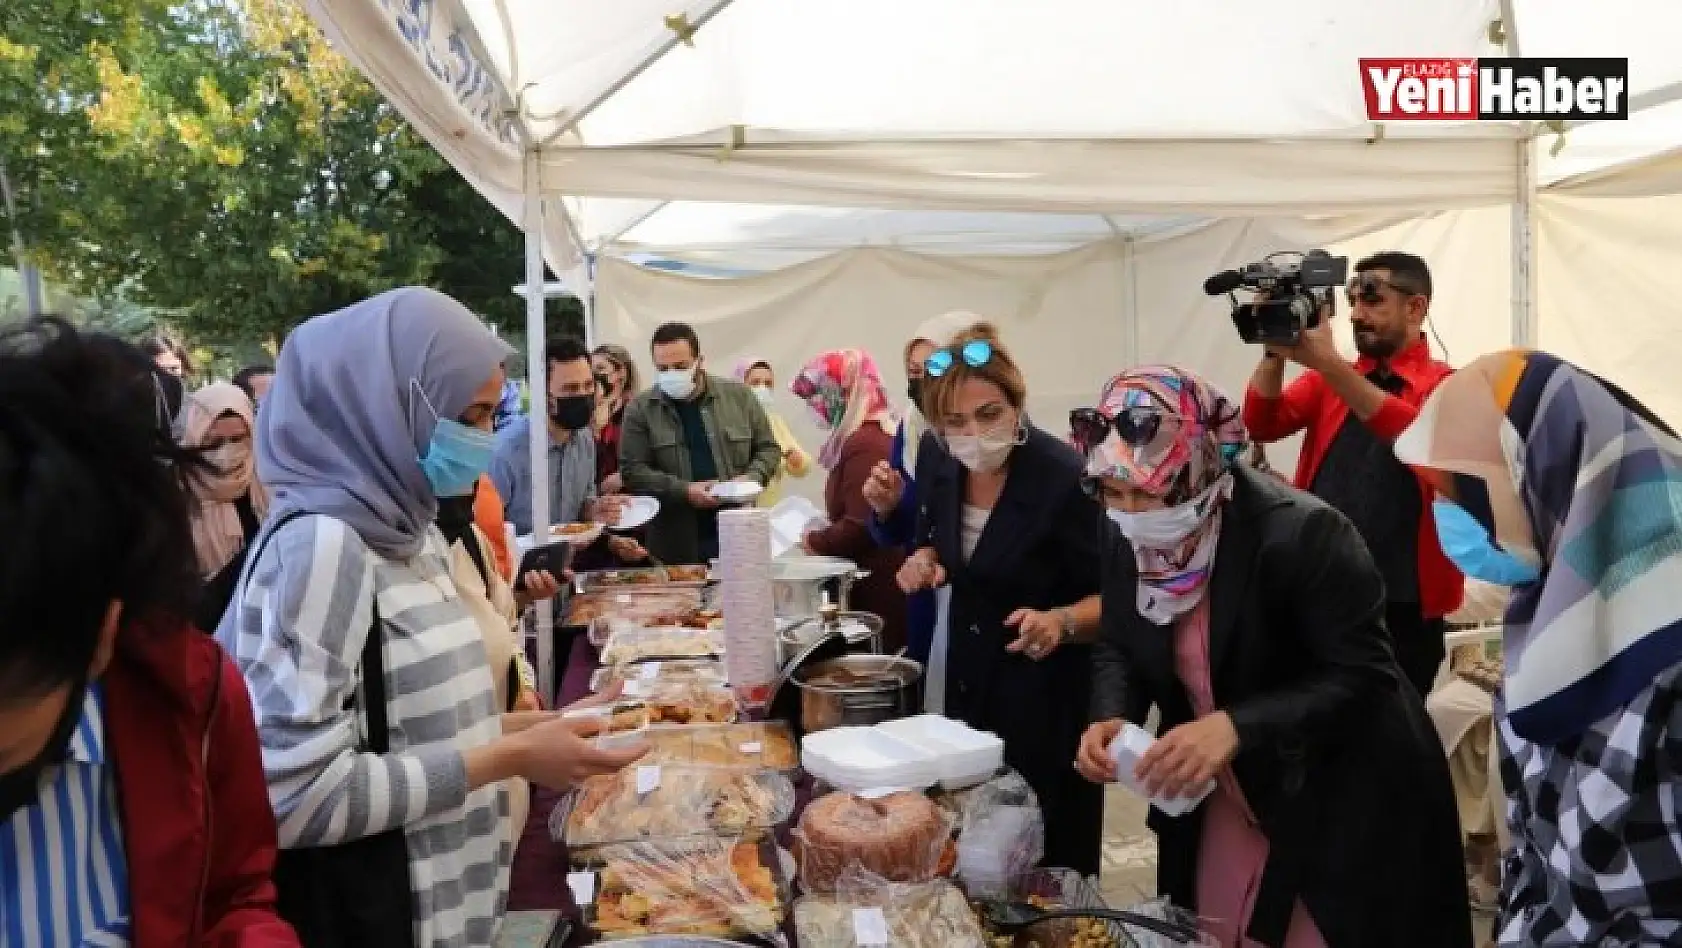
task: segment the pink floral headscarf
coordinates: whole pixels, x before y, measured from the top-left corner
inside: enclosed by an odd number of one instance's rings
[[[860,349],[841,349],[823,353],[809,362],[790,384],[791,392],[806,402],[820,425],[831,433],[819,453],[820,462],[827,468],[833,468],[847,439],[867,422],[875,422],[891,434],[896,423],[880,374],[871,356]]]
[[[1197,606],[1211,573],[1218,539],[1221,513],[1233,487],[1231,469],[1250,442],[1238,405],[1212,384],[1181,368],[1145,365],[1114,377],[1102,391],[1096,411],[1107,421],[1131,411],[1139,421],[1134,430],[1149,434],[1139,443],[1125,443],[1111,423],[1103,439],[1088,451],[1087,475],[1118,478],[1146,492],[1163,498],[1170,506],[1193,504],[1200,522],[1174,549],[1152,549],[1133,543],[1139,576],[1138,607],[1142,616],[1162,626]]]

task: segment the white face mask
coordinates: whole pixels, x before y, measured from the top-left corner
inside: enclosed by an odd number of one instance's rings
[[[1107,515],[1133,544],[1147,549],[1169,551],[1177,549],[1203,521],[1195,501],[1175,506],[1135,513],[1113,508],[1107,509]]]
[[[982,435],[949,435],[945,439],[949,453],[972,472],[987,474],[994,473],[1002,467],[1018,440],[1014,433],[1009,435],[994,433]]]
[[[670,398],[681,400],[689,398],[694,392],[696,387],[695,374],[695,368],[666,370],[658,373],[657,383],[660,390]]]
[[[773,398],[773,389],[769,386],[757,385],[751,387],[754,394],[763,405],[767,406],[771,405]]]

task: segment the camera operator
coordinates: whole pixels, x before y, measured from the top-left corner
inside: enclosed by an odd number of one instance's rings
[[[1305,330],[1296,346],[1269,346],[1254,374],[1244,402],[1244,421],[1258,442],[1274,442],[1305,431],[1294,484],[1319,496],[1353,522],[1381,568],[1387,592],[1387,622],[1401,668],[1422,695],[1428,694],[1445,654],[1445,617],[1462,599],[1462,577],[1441,552],[1431,512],[1432,488],[1396,459],[1391,443],[1415,419],[1420,405],[1452,369],[1431,356],[1423,331],[1433,289],[1429,269],[1420,257],[1390,250],[1359,261],[1347,288],[1354,340],[1361,357],[1351,365],[1338,353],[1331,334],[1329,305],[1318,325]],[[1282,382],[1287,359],[1309,370],[1286,388]]]

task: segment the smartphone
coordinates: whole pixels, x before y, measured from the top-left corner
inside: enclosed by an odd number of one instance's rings
[[[524,578],[527,573],[537,571],[548,571],[560,582],[563,573],[569,566],[573,556],[573,545],[570,541],[562,540],[533,548],[525,553],[516,571],[514,589],[521,592],[525,589]]]

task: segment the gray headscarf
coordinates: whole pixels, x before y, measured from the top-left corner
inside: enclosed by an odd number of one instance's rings
[[[434,290],[412,287],[389,291],[339,311],[311,318],[291,333],[279,356],[274,383],[258,416],[257,458],[259,479],[271,492],[269,520],[296,511],[327,515],[345,522],[374,550],[388,558],[407,559],[419,552],[438,505],[418,460],[430,443],[436,422],[415,383],[441,418],[453,419],[466,409],[473,395],[512,352],[462,304]]]

